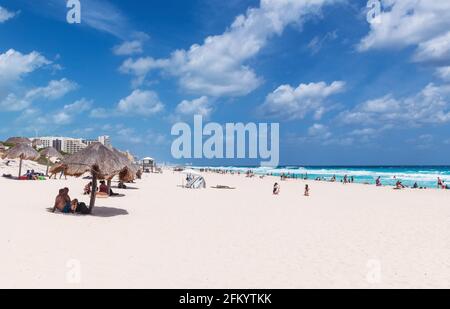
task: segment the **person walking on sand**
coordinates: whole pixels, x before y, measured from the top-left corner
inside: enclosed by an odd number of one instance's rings
[[[306,185],[305,187],[305,191],[304,195],[305,197],[309,197],[310,195],[310,190],[309,185]]]
[[[279,195],[280,191],[280,185],[277,183],[274,184],[273,193],[275,195]]]

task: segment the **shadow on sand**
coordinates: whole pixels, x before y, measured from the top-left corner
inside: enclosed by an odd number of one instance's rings
[[[126,195],[124,194],[114,194],[116,195],[111,195],[110,198],[115,198],[126,197]]]
[[[119,216],[129,215],[128,211],[123,209],[116,208],[110,207],[106,207],[96,206],[93,211],[92,214],[86,216],[90,216],[104,218],[109,218]],[[84,215],[75,214],[77,215],[71,214],[63,214],[60,212],[56,212],[53,214],[60,215],[78,216],[82,216]],[[52,213],[52,208],[47,208],[47,212]]]
[[[119,216],[129,215],[128,211],[123,209],[116,208],[110,207],[100,207],[96,206],[93,210],[91,216],[97,217],[108,218],[112,217]]]
[[[132,187],[128,186],[127,187],[126,189],[120,188],[117,187],[119,186],[113,186],[112,188],[120,190],[126,190],[124,191],[129,190],[138,190],[140,189],[136,187]]]

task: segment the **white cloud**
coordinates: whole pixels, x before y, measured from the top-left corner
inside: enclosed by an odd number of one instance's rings
[[[450,81],[450,66],[445,66],[447,67],[442,67],[437,69],[437,75],[442,79],[448,81]]]
[[[119,69],[121,73],[134,75],[136,77],[133,81],[133,85],[135,88],[141,86],[144,82],[147,75],[151,70],[163,68],[168,65],[168,60],[156,60],[150,57],[146,57],[144,58],[140,58],[136,60],[128,59],[123,63]]]
[[[9,20],[10,19],[14,18],[16,15],[16,13],[14,12],[9,11],[6,9],[0,6],[0,23],[3,23]]]
[[[426,124],[441,124],[450,122],[450,85],[438,86],[430,84],[421,91],[413,96],[397,99],[391,95],[387,95],[383,97],[365,102],[357,106],[353,110],[344,112],[339,115],[339,121],[349,124],[375,124],[381,127],[387,125],[393,127],[411,127],[420,126]]]
[[[296,89],[289,85],[283,85],[267,96],[265,103],[260,107],[265,116],[282,118],[291,120],[302,119],[309,113],[313,113],[316,119],[320,119],[323,114],[329,107],[325,106],[326,100],[331,96],[343,92],[345,88],[345,82],[339,81],[335,81],[329,85],[324,82],[305,84],[300,84]]]
[[[33,106],[24,110],[16,120],[16,124],[28,131],[35,133],[35,131],[48,131],[55,127],[67,125],[72,123],[82,114],[89,110],[92,106],[92,101],[83,98],[71,104],[66,105],[61,109],[52,111],[42,110]]]
[[[30,100],[34,100],[38,98],[43,98],[51,100],[55,100],[60,98],[64,96],[68,93],[77,89],[79,87],[76,83],[69,80],[65,78],[59,80],[54,80],[49,82],[48,86],[36,88],[28,91],[25,97]]]
[[[281,35],[286,26],[294,23],[301,24],[312,15],[317,15],[323,5],[337,2],[339,0],[261,0],[260,7],[249,9],[245,15],[238,16],[233,23],[223,34],[207,37],[202,44],[193,44],[189,50],[180,50],[174,51],[169,59],[164,60],[155,66],[155,60],[147,58],[148,65],[143,69],[139,71],[138,80],[142,80],[153,69],[162,68],[170,74],[178,78],[180,86],[185,90],[191,93],[216,97],[225,96],[241,96],[246,95],[256,89],[263,82],[256,74],[253,69],[248,66],[247,61],[256,56],[267,44],[268,40],[274,36]],[[128,61],[128,66],[133,63],[132,59]],[[136,73],[131,70],[127,73]]]
[[[7,95],[4,99],[0,101],[0,111],[20,111],[30,106],[31,102],[23,97],[19,97],[12,93]]]
[[[104,119],[108,118],[114,115],[114,112],[109,110],[105,108],[96,108],[92,109],[89,115],[91,118]]]
[[[381,14],[379,23],[372,23],[370,33],[362,39],[359,45],[360,50],[367,50],[373,48],[398,47],[404,47],[418,44],[441,35],[448,31],[450,23],[450,2],[445,0],[432,1],[426,0],[382,0],[383,6],[383,10]]]
[[[90,0],[88,1],[82,1],[82,25],[86,25],[99,31],[102,31],[113,35],[119,38],[125,38],[129,35],[130,29],[129,21],[126,17],[117,7],[106,0]],[[58,0],[52,0],[53,2],[60,1]]]
[[[327,33],[326,35],[322,37],[316,36],[308,43],[307,47],[311,52],[312,56],[320,52],[326,43],[336,40],[338,37],[337,29],[335,31]]]
[[[374,136],[380,133],[381,130],[379,128],[378,130],[371,128],[364,128],[362,129],[356,129],[350,132],[349,135],[354,136],[363,137],[367,137]]]
[[[11,49],[6,52],[2,54],[0,52],[0,85],[16,81],[20,79],[24,76],[45,65],[51,64],[51,61],[47,60],[44,56],[35,51],[28,54],[23,54],[13,49]]]
[[[64,106],[62,110],[55,113],[52,116],[53,123],[57,125],[63,125],[72,123],[75,117],[89,110],[92,106],[92,101],[87,100],[83,98],[83,99],[77,101],[71,104]]]
[[[437,37],[425,42],[419,44],[418,48],[414,56],[414,60],[418,62],[431,62],[429,61],[440,63],[445,62],[443,63],[448,63],[450,60],[450,31],[445,34]]]
[[[77,84],[64,78],[63,79],[50,81],[47,86],[43,87],[34,88],[28,91],[22,96],[18,96],[12,93],[8,95],[4,99],[0,101],[0,108],[4,111],[20,111],[24,109],[29,107],[33,102],[39,99],[51,100],[55,100],[64,97],[68,93],[76,89],[77,89]]]
[[[330,138],[332,134],[329,130],[327,126],[320,124],[315,124],[309,128],[308,131],[308,135],[311,137],[323,139],[327,139]]]
[[[188,100],[184,100],[177,106],[176,111],[177,114],[187,116],[200,115],[204,117],[209,117],[213,109],[212,108],[209,101],[209,98],[205,96],[201,97],[190,101]]]
[[[132,40],[134,41],[128,41],[124,42],[120,45],[115,46],[113,49],[114,54],[120,56],[127,56],[137,54],[141,54],[143,51],[143,44],[141,41],[137,40]]]
[[[147,91],[135,90],[127,97],[121,100],[118,104],[117,108],[117,112],[124,114],[140,116],[150,116],[160,112],[165,108],[163,104],[156,93],[152,91]]]
[[[383,11],[380,17],[380,22],[371,24],[371,29],[368,35],[362,39],[358,46],[359,51],[366,51],[371,49],[416,47],[413,58],[417,62],[432,62],[441,65],[444,63],[450,63],[450,1],[444,0],[431,1],[427,0],[383,0]]]

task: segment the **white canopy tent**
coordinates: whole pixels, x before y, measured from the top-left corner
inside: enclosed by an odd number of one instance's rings
[[[181,174],[189,176],[187,178],[183,177],[182,182],[182,186],[183,188],[196,189],[205,188],[206,186],[206,182],[201,173],[192,169],[186,169],[181,172]]]

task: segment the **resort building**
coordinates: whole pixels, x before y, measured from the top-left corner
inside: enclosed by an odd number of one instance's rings
[[[41,137],[34,139],[40,142],[36,145],[38,149],[42,149],[52,147],[59,151],[64,153],[73,154],[89,146],[94,143],[100,142],[106,146],[111,147],[111,140],[109,136],[100,136],[97,140],[91,139],[87,139],[64,137]]]
[[[99,142],[104,145],[104,146],[109,147],[111,148],[112,146],[110,136],[102,136],[98,137],[98,142]]]
[[[65,139],[63,143],[62,151],[66,153],[73,154],[87,147],[89,145],[84,144],[82,140],[80,139]]]

